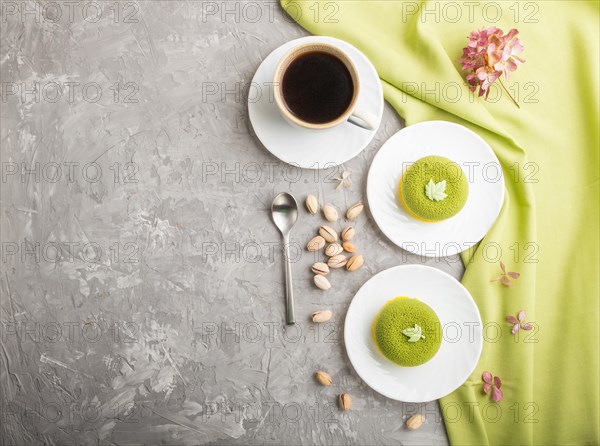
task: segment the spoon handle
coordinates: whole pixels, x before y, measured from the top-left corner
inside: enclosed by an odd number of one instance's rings
[[[294,302],[292,280],[292,274],[290,258],[289,243],[289,233],[284,236],[284,253],[285,267],[286,289],[286,321],[287,325],[295,325]]]

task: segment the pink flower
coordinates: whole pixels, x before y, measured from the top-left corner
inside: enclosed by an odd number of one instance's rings
[[[502,272],[503,273],[490,281],[493,282],[499,281],[504,285],[509,287],[513,285],[512,279],[516,280],[520,277],[520,273],[516,272],[508,271],[507,270],[506,266],[503,261],[499,261]]]
[[[491,390],[492,395],[491,397],[492,401],[499,402],[503,399],[503,393],[501,390],[502,383],[500,378],[497,376],[493,376],[490,372],[484,371],[482,375],[482,379],[484,382],[483,389],[486,396]]]
[[[533,326],[530,322],[525,322],[526,314],[525,310],[521,310],[516,317],[510,315],[506,317],[506,320],[513,325],[510,333],[515,334],[521,329],[526,330],[533,330]]]
[[[512,28],[505,36],[501,29],[493,26],[482,30],[470,32],[468,44],[463,50],[463,56],[460,60],[463,71],[470,71],[465,77],[470,88],[473,92],[479,87],[479,96],[485,95],[486,99],[489,94],[489,86],[503,75],[509,80],[510,73],[516,70],[519,64],[526,62],[518,56],[524,49],[520,40],[516,37],[518,30]]]

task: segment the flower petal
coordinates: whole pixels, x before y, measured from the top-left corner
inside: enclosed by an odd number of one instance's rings
[[[514,324],[511,330],[512,335],[513,334],[516,334],[519,330],[520,326],[519,323],[515,323],[517,324]]]
[[[509,323],[514,324],[518,323],[519,321],[514,316],[510,315],[506,317],[506,319]]]
[[[505,36],[506,39],[509,40],[513,39],[519,32],[517,29],[514,28],[510,30]]]
[[[520,273],[516,272],[508,272],[507,275],[514,279],[518,279],[520,277]]]
[[[482,374],[482,380],[486,383],[491,384],[492,382],[492,375],[490,372],[486,371],[485,370]]]
[[[513,285],[512,281],[505,276],[503,276],[501,280],[501,283],[506,286],[510,286],[509,287]]]
[[[526,319],[526,312],[524,310],[520,310],[518,314],[518,320],[522,322],[523,321]]]
[[[487,79],[489,83],[491,83],[498,79],[501,76],[502,72],[500,71],[496,71],[489,73],[489,74]]]
[[[499,402],[503,399],[503,392],[498,388],[494,387],[492,390],[492,401]]]
[[[511,72],[516,70],[518,67],[517,63],[512,59],[512,58],[508,60],[505,65],[505,70],[504,70],[507,75]]]
[[[492,387],[492,385],[490,384],[485,383],[483,386],[484,393],[487,394],[488,394],[490,390]]]
[[[495,376],[493,380],[494,382],[494,386],[499,389],[501,388],[502,384],[501,379],[497,376]]]
[[[505,274],[506,272],[506,267],[503,261],[500,261],[500,267]]]
[[[523,330],[527,330],[528,331],[533,329],[533,324],[529,323],[530,322],[525,322],[520,325]]]

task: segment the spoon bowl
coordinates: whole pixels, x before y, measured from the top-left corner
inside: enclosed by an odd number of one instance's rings
[[[288,193],[280,193],[274,198],[271,209],[274,222],[276,226],[282,234],[289,233],[295,224],[298,218],[298,206],[294,197]]]

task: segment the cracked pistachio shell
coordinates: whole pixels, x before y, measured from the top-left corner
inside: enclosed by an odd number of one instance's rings
[[[341,245],[336,243],[335,243],[328,245],[325,250],[325,254],[329,257],[335,256],[342,253],[343,249]]]
[[[362,255],[353,255],[353,256],[349,258],[346,264],[346,269],[351,272],[355,271],[361,267],[364,263],[364,259]]]
[[[416,414],[412,416],[406,421],[407,430],[415,430],[419,429],[422,425],[425,419],[425,417],[421,414]]]
[[[348,220],[353,220],[359,216],[357,215],[360,215],[364,209],[364,205],[361,203],[356,203],[347,210],[346,216]]]
[[[330,290],[331,286],[331,285],[329,281],[324,275],[316,274],[313,279],[316,287],[324,291]]]
[[[308,194],[306,198],[306,202],[305,203],[306,207],[310,214],[316,214],[318,211],[319,206],[318,203],[317,197],[311,194]]]
[[[329,310],[323,310],[321,311],[317,311],[312,314],[312,321],[316,323],[321,323],[326,322],[330,320],[332,316],[332,312]]]
[[[338,211],[331,205],[327,204],[322,207],[323,214],[326,220],[330,222],[335,222],[338,218]]]
[[[330,271],[330,270],[327,264],[322,262],[317,262],[312,265],[311,269],[314,274],[319,275],[327,275]]]
[[[340,254],[330,257],[327,263],[329,267],[335,269],[344,267],[347,263],[347,259],[345,255],[341,254]]]
[[[355,235],[355,230],[352,226],[348,226],[341,231],[341,237],[343,241],[349,241],[353,239]]]
[[[349,253],[355,253],[356,251],[356,246],[350,242],[348,241],[346,241],[342,244],[343,250]]]
[[[338,237],[337,232],[332,228],[328,226],[324,225],[319,228],[319,235],[325,239],[328,243],[333,243],[337,241]]]
[[[352,405],[352,399],[349,394],[345,393],[343,393],[339,395],[339,405],[342,410],[347,411],[351,409]]]
[[[324,238],[320,236],[316,236],[307,243],[307,250],[312,252],[317,251],[323,248],[324,247],[326,242]]]
[[[330,375],[326,372],[320,370],[315,373],[315,377],[318,382],[322,385],[324,386],[328,386],[332,385],[333,381]]]

